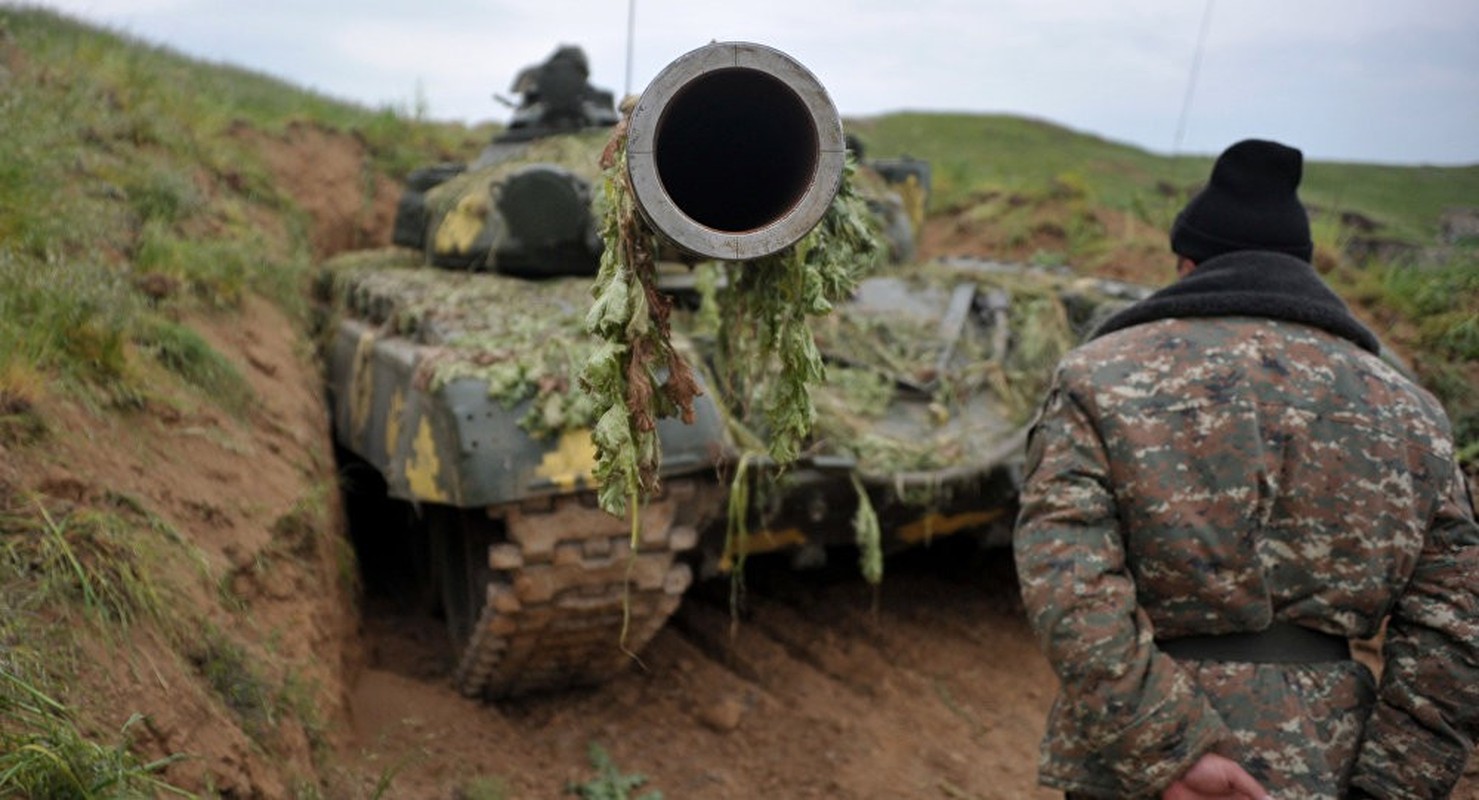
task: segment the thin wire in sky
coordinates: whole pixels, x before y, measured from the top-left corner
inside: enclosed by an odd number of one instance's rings
[[[1179,154],[1182,145],[1199,74],[1203,53],[1208,36],[1215,0],[1207,0],[1189,74],[1187,86],[1172,146],[1172,155]]]
[[[627,35],[626,72],[623,98],[630,96],[631,92],[633,63],[633,50],[635,19],[635,10],[636,0],[629,0]]]

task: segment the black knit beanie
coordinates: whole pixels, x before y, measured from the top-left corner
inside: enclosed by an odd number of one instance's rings
[[[1314,253],[1307,213],[1296,193],[1302,176],[1302,151],[1271,141],[1248,139],[1230,146],[1217,158],[1208,183],[1177,216],[1170,233],[1172,251],[1199,264],[1218,255],[1239,250],[1266,250],[1291,254],[1309,263]]]

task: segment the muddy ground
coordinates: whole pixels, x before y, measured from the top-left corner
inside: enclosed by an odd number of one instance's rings
[[[1032,785],[1036,741],[1053,684],[1022,621],[1007,560],[943,546],[894,561],[878,593],[862,583],[848,563],[817,572],[794,573],[784,563],[750,563],[746,611],[737,619],[730,614],[726,581],[696,588],[676,618],[618,680],[605,687],[488,706],[472,703],[448,689],[450,655],[434,623],[381,605],[365,616],[366,662],[352,689],[353,756],[367,775],[399,758],[408,759],[395,780],[394,797],[445,798],[462,780],[497,775],[515,797],[552,797],[593,775],[587,753],[592,743],[603,747],[624,773],[642,773],[667,798],[1016,798],[1037,796]]]

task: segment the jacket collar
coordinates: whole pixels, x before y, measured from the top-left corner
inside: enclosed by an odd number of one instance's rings
[[[1347,306],[1323,281],[1310,264],[1298,258],[1273,251],[1237,251],[1208,259],[1185,277],[1110,317],[1090,337],[1096,338],[1121,329],[1166,318],[1240,316],[1260,317],[1310,325],[1346,339],[1372,353],[1381,352],[1378,337],[1352,316]]]

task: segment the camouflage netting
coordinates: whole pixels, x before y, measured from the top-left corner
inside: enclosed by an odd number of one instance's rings
[[[594,185],[599,185],[601,178],[598,157],[609,134],[602,130],[575,133],[537,140],[508,148],[506,157],[488,165],[475,167],[450,178],[427,193],[428,209],[434,217],[445,217],[456,203],[465,202],[467,198],[485,198],[488,194],[480,187],[500,185],[512,173],[531,164],[546,164],[563,168]],[[597,197],[594,213],[600,216],[602,199]]]
[[[809,321],[825,365],[825,378],[811,389],[816,409],[815,425],[805,446],[807,453],[850,457],[868,478],[884,482],[899,474],[966,467],[1002,446],[1029,421],[1059,359],[1102,316],[1139,291],[1057,270],[969,261],[906,265],[882,269],[864,282],[855,300],[838,304],[834,312]],[[765,421],[739,407],[732,423],[742,435],[763,441],[769,434]],[[946,312],[953,298],[964,303],[964,316],[947,323]]]
[[[576,377],[598,344],[584,332],[583,322],[590,303],[590,283],[580,280],[528,281],[490,273],[454,271],[424,266],[419,252],[388,249],[347,254],[325,263],[326,287],[338,311],[386,328],[387,332],[433,348],[432,354],[418,364],[418,383],[431,391],[462,377],[488,381],[490,395],[508,408],[531,397],[535,402],[520,424],[536,438],[594,424],[594,406],[588,394],[573,390]]]
[[[909,313],[908,304],[839,303],[831,313],[812,314],[807,320],[821,365],[805,360],[804,369],[824,369],[825,381],[815,377],[808,388],[815,412],[797,445],[804,452],[850,456],[869,477],[961,466],[990,449],[1028,420],[1059,357],[1100,317],[1133,290],[1055,270],[970,262],[908,265],[875,276],[868,286],[894,281],[906,298],[934,300],[923,313]],[[327,286],[339,310],[435,350],[422,364],[419,378],[429,390],[464,376],[488,381],[490,395],[507,406],[535,398],[523,426],[537,437],[597,424],[598,405],[589,393],[577,390],[579,377],[593,357],[612,346],[586,333],[593,284],[584,280],[527,281],[494,274],[442,270],[423,266],[419,254],[406,250],[380,250],[346,254],[326,263]],[[765,399],[775,394],[774,370],[720,370],[711,379],[729,407],[731,429],[744,448],[768,453],[773,431],[764,409],[785,408]],[[699,270],[710,285],[703,315],[675,315],[680,334],[691,333],[714,355],[719,327],[716,304],[724,303],[754,324],[738,294],[720,295],[723,267],[709,264]],[[959,286],[975,287],[972,312],[984,325],[964,325],[958,338],[941,337],[939,312]],[[762,340],[746,332],[731,347],[730,362],[745,363],[741,350]],[[685,354],[684,362],[698,366],[695,352]]]

